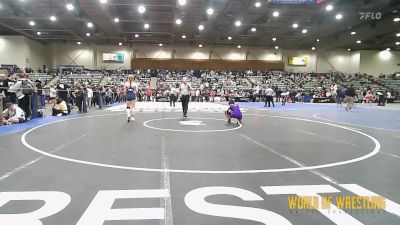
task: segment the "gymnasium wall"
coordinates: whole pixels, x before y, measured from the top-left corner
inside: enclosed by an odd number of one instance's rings
[[[342,51],[326,51],[324,52],[319,52],[317,60],[317,71],[340,71],[342,72],[351,74],[358,73],[360,69],[360,52],[358,51],[354,52]]]
[[[49,65],[49,56],[45,45],[22,36],[0,36],[0,64],[8,64],[17,65],[22,68],[29,67],[35,69],[42,68],[43,65]]]
[[[86,68],[90,69],[94,68],[94,51],[91,46],[83,45],[58,43],[52,43],[48,45],[48,50],[51,57],[51,67],[56,69],[58,65],[82,65]]]
[[[124,46],[99,46],[82,44],[81,46],[74,44],[57,43],[56,46],[64,51],[62,52],[53,52],[54,58],[59,59],[61,54],[63,59],[58,61],[52,65],[65,64],[69,64],[73,61],[64,55],[68,55],[72,55],[70,57],[75,59],[79,55],[75,49],[87,49],[86,53],[76,59],[74,62],[82,65],[86,65],[87,68],[105,68],[109,69],[126,68],[130,68],[130,58],[143,58],[166,59],[174,58],[175,59],[207,59],[238,60],[245,60],[247,55],[247,60],[279,60],[284,62],[286,71],[301,72],[328,72],[333,70],[337,70],[346,73],[355,73],[360,70],[359,65],[359,52],[335,51],[329,51],[325,52],[306,50],[274,50],[266,48],[262,49],[254,48],[238,49],[234,47],[200,48],[193,46],[177,46],[173,48],[170,46],[165,46],[161,47],[157,46],[142,45]],[[101,54],[105,52],[109,53],[124,52],[125,63],[106,63],[101,61]],[[307,66],[303,67],[299,66],[292,66],[288,65],[288,56],[304,56],[309,57]],[[86,55],[92,51],[92,56]],[[95,58],[94,54],[97,55],[96,60],[89,57]],[[87,48],[92,50],[88,52]]]
[[[87,68],[92,69],[110,69],[131,68],[131,58],[147,58],[166,59],[170,58],[179,59],[205,59],[236,60],[276,60],[284,61],[285,66],[285,70],[296,72],[319,72],[340,71],[346,73],[355,73],[359,72],[364,73],[371,74],[376,76],[382,73],[388,74],[400,71],[400,51],[391,51],[391,56],[387,59],[381,59],[379,51],[363,51],[349,52],[345,50],[326,51],[294,50],[262,48],[245,48],[239,49],[235,47],[229,47],[199,48],[196,46],[177,46],[173,48],[171,46],[137,45],[128,46],[108,45],[97,45],[82,43],[82,45],[77,45],[76,43],[56,42],[44,45],[40,43],[21,36],[0,36],[0,64],[15,64],[21,67],[25,67],[29,66],[36,69],[45,65],[52,68],[56,68],[59,64],[74,65],[83,65]],[[124,63],[107,63],[102,61],[102,53],[124,53]],[[288,65],[288,56],[304,56],[308,57],[308,65],[304,67],[294,66]]]
[[[43,65],[47,65],[45,66],[50,67],[50,63],[51,61],[49,52],[47,49],[48,46],[42,44],[38,42],[32,40],[28,38],[25,38],[26,46],[26,50],[27,66],[32,68],[36,70],[40,68],[43,68]]]
[[[363,50],[362,52],[361,50],[360,65],[360,72],[363,73],[371,74],[375,76],[377,76],[382,73],[385,74],[390,74],[396,72],[400,72],[400,51],[390,51],[390,53],[389,58],[385,59],[382,57],[380,52],[376,51],[371,51]]]

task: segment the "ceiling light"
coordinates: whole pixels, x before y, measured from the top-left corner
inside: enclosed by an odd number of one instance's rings
[[[297,29],[299,25],[296,23],[295,23],[291,26],[296,29]]]
[[[93,24],[90,22],[88,22],[87,25],[88,28],[93,28]]]
[[[351,51],[350,47],[349,49],[348,47],[347,51]]]
[[[327,5],[325,9],[327,10],[325,11],[329,11],[333,10],[334,7],[331,5]]]
[[[34,26],[35,26],[35,22],[34,21],[30,21],[29,24],[29,25]]]
[[[384,60],[388,60],[391,56],[391,55],[390,51],[386,50],[379,52],[379,54],[380,58]]]
[[[338,14],[334,17],[338,20],[339,20],[343,18],[343,15],[342,14]]]
[[[136,34],[134,35],[136,39],[137,38],[139,37],[139,34]]]
[[[359,40],[356,40],[358,41],[355,43],[359,44],[363,41]]]
[[[158,45],[161,47],[164,45],[161,43]]]
[[[78,45],[81,45],[81,42],[77,42]]]
[[[394,44],[399,45],[400,45],[400,42],[397,42]]]
[[[114,22],[117,23],[120,21],[119,18],[114,18]]]
[[[208,15],[212,15],[214,12],[215,11],[211,8],[208,8],[206,12],[207,12]]]
[[[240,49],[243,47],[240,45],[238,45],[237,48]]]
[[[316,39],[317,42],[320,42],[320,39]]]
[[[399,22],[400,20],[400,18],[396,17],[398,18],[394,18],[393,21],[395,22]]]
[[[109,1],[107,0],[100,0],[100,3],[105,4]]]
[[[252,32],[256,32],[258,30],[254,27],[252,28],[251,29]]]
[[[92,35],[90,33],[86,33],[86,36],[89,37]]]
[[[186,35],[182,35],[182,39],[186,39]]]
[[[397,33],[396,36],[399,37],[400,37],[400,33]]]
[[[279,12],[278,11],[274,11],[273,14],[274,17],[278,17],[279,16]]]
[[[257,8],[261,6],[261,3],[260,2],[256,2],[255,4],[255,8],[256,6]]]
[[[198,47],[201,48],[204,46],[201,44],[200,43]]]
[[[308,30],[307,29],[303,29],[302,32],[304,34],[308,32]]]
[[[74,10],[74,5],[73,5],[70,3],[66,5],[67,10],[71,11]]]
[[[275,49],[279,49],[279,46],[275,46]]]
[[[232,40],[232,36],[231,38],[229,35],[228,40]]]
[[[41,34],[41,32],[37,32],[37,35],[40,36]]]
[[[199,25],[198,28],[200,30],[204,30],[204,26],[203,25]]]
[[[235,26],[239,27],[240,26],[242,25],[241,20],[240,22],[239,20],[235,22]]]
[[[147,29],[149,29],[150,25],[146,23],[145,25],[144,23],[144,28]]]
[[[186,5],[187,1],[185,0],[179,0],[178,3],[178,4],[182,6],[185,5]]]
[[[143,13],[147,10],[146,9],[144,5],[140,5],[138,8],[138,12],[142,14]]]
[[[182,20],[180,19],[176,19],[175,23],[176,21],[176,24],[180,25],[182,22]]]
[[[50,16],[50,20],[54,22],[55,21],[58,19],[54,16]]]
[[[354,31],[349,34],[354,35],[357,33]]]
[[[314,47],[310,48],[314,51],[316,48]]]
[[[272,37],[272,41],[274,41],[274,42],[278,39],[274,37],[273,39]]]
[[[119,42],[119,46],[122,46],[124,44],[121,42]]]

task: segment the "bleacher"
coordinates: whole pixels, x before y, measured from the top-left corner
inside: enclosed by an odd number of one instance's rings
[[[53,76],[46,73],[33,73],[35,74],[31,73],[33,74],[28,74],[29,79],[33,81],[38,80],[40,80],[41,81],[43,86],[44,86],[48,83],[53,79]]]
[[[388,90],[393,90],[397,92],[400,92],[400,80],[392,79],[384,79],[386,80],[382,80],[382,85]]]
[[[95,86],[99,85],[99,84],[101,80],[104,75],[102,74],[81,74],[83,75],[77,74],[73,74],[71,75],[62,75],[60,78],[63,82],[70,85],[71,86],[73,86],[75,81],[88,81],[90,84]]]

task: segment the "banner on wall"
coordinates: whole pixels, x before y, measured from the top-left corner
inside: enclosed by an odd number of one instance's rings
[[[288,62],[289,65],[296,66],[307,66],[308,58],[306,57],[289,57]]]
[[[103,53],[103,60],[104,62],[108,62],[123,63],[124,61],[124,54],[122,53]]]

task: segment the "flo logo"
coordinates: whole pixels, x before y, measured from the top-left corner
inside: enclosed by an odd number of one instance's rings
[[[380,12],[359,12],[360,16],[360,20],[380,20],[382,16],[382,13]]]

